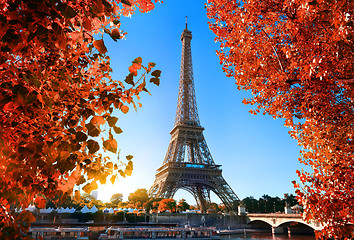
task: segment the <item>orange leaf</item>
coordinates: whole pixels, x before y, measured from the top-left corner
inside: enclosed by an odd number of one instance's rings
[[[122,108],[120,108],[123,113],[125,114],[129,111],[129,107],[124,105],[122,106],[120,107]]]
[[[115,139],[110,139],[105,141],[104,140],[103,145],[105,148],[106,149],[111,152],[116,153],[117,151],[117,143]]]
[[[98,184],[94,181],[92,182],[87,184],[82,188],[85,192],[89,194],[90,193],[92,192],[90,191],[96,190],[98,188]]]
[[[105,123],[105,120],[103,116],[95,116],[91,119],[90,123],[91,123],[96,126],[99,126]]]
[[[141,62],[140,64],[138,63],[133,63],[132,66],[129,67],[130,74],[131,73],[135,74],[133,75],[136,76],[137,74],[137,70],[141,69]]]

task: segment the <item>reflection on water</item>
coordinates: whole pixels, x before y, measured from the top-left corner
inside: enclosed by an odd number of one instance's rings
[[[272,233],[247,233],[246,235],[242,234],[238,234],[226,236],[222,236],[221,239],[224,240],[251,240],[249,239],[258,240],[264,240],[268,239],[275,240],[285,240],[289,239],[294,240],[315,240],[315,237],[312,235],[289,235],[291,236],[285,235],[274,235],[273,237]]]

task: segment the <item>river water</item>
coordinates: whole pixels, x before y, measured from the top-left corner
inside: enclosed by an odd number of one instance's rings
[[[268,239],[275,240],[289,240],[287,239],[296,240],[315,240],[315,237],[312,235],[293,235],[289,236],[284,234],[274,235],[273,237],[272,233],[247,233],[246,235],[242,234],[239,234],[224,236],[221,237],[222,240],[268,240]]]

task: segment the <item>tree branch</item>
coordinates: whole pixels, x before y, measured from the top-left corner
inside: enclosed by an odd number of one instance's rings
[[[280,67],[283,73],[284,71],[284,70],[278,55],[276,48],[272,45],[273,50],[276,56],[279,63]],[[265,33],[269,40],[271,39],[269,35],[265,32],[263,28],[262,27],[262,31]]]

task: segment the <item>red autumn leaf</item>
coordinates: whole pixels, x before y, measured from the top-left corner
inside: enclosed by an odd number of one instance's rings
[[[82,24],[84,28],[88,31],[91,31],[92,29],[92,25],[90,19],[86,18],[86,20],[85,18]]]
[[[11,111],[15,110],[16,106],[13,102],[9,102],[5,104],[3,108],[3,111]]]
[[[113,40],[121,39],[119,38],[121,37],[120,34],[119,29],[116,28],[111,31],[111,36]]]
[[[35,199],[35,203],[38,208],[43,209],[45,208],[47,200],[41,196],[37,196]]]
[[[104,42],[103,39],[99,39],[101,40],[95,40],[93,43],[94,47],[102,54],[105,54],[107,51],[107,49],[105,45],[104,46]]]

